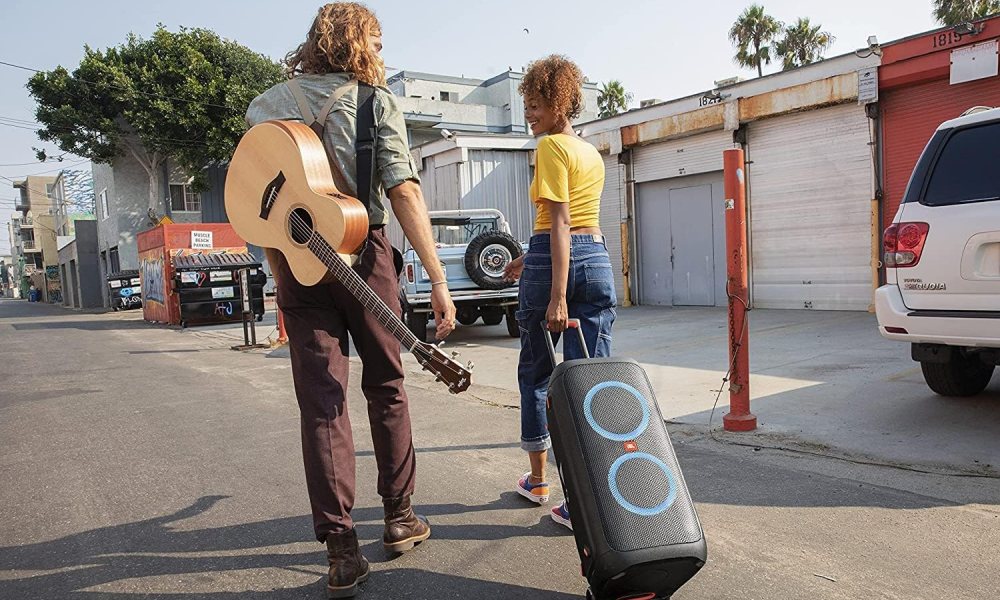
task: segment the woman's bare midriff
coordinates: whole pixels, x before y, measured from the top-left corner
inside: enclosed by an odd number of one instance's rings
[[[579,227],[577,228],[570,228],[570,235],[603,235],[599,227]],[[546,229],[544,230],[536,230],[532,233],[537,234],[550,234],[552,230]]]

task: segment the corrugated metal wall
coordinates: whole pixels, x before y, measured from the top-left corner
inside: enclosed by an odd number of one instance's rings
[[[509,222],[512,234],[517,240],[528,241],[533,230],[534,210],[529,193],[532,171],[529,161],[529,151],[469,150],[468,161],[458,165],[461,188],[464,193],[460,203],[462,209],[483,208],[492,208],[499,209]]]
[[[625,166],[618,163],[618,155],[603,156],[605,171],[605,182],[602,192],[600,210],[600,226],[604,235],[611,261],[617,295],[620,303],[624,298],[624,284],[622,254],[621,222],[626,218],[627,212],[625,206]]]
[[[723,150],[733,147],[732,132],[726,131],[714,131],[679,139],[663,142],[637,148],[633,153],[633,172],[637,183],[723,170]]]
[[[527,242],[533,229],[534,209],[529,197],[529,192],[532,170],[529,159],[530,151],[468,150],[468,161],[437,166],[439,155],[425,158],[420,173],[422,190],[429,210],[446,210],[484,208],[495,208],[501,210],[509,222],[514,237]],[[402,248],[404,244],[402,230],[393,218],[387,231],[394,246]]]
[[[850,104],[755,122],[750,125],[748,145],[751,227],[751,263],[754,306],[761,308],[809,308],[827,310],[866,310],[872,301],[871,250],[871,203],[873,175],[871,150],[869,146],[869,122],[862,107]]]
[[[1000,80],[995,77],[952,86],[947,78],[884,92],[880,104],[884,121],[883,128],[885,170],[884,177],[885,202],[883,211],[884,227],[892,223],[906,189],[912,171],[927,142],[942,122],[958,117],[966,110],[976,105],[1000,106]]]

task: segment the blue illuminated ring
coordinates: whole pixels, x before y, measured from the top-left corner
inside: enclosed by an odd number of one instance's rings
[[[598,434],[607,439],[620,442],[634,440],[647,429],[650,421],[650,412],[647,401],[637,389],[625,383],[612,381],[601,383],[595,386],[587,393],[583,405],[585,416],[589,424]],[[596,421],[592,412],[592,402],[597,393],[608,388],[621,388],[634,396],[642,410],[643,414],[641,423],[635,430],[622,434],[610,432],[601,427]]]
[[[625,509],[640,516],[653,516],[661,513],[668,509],[676,500],[677,492],[676,481],[669,467],[660,459],[647,453],[636,452],[621,455],[613,464],[608,473],[608,481],[611,492],[616,501]],[[660,468],[667,478],[670,490],[666,498],[660,504],[650,508],[643,508],[630,503],[622,496],[617,483],[617,474],[622,465],[631,460],[641,460],[639,459],[651,462]]]

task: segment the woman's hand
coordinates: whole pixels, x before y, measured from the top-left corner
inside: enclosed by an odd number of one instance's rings
[[[567,329],[568,321],[568,308],[565,296],[550,300],[545,317],[549,331],[560,333]]]
[[[511,261],[504,269],[504,273],[503,277],[506,282],[515,282],[521,277],[524,267],[524,255],[521,256]]]

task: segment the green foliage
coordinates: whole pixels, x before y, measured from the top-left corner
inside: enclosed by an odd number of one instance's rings
[[[771,44],[780,33],[783,25],[780,21],[766,14],[763,6],[755,4],[747,8],[738,18],[729,31],[729,39],[735,44],[737,52],[734,59],[737,64],[743,67],[757,69],[759,77],[763,75],[763,66],[768,64],[772,61]]]
[[[934,17],[943,25],[952,26],[1000,13],[1000,0],[934,0]]]
[[[628,110],[628,104],[632,102],[633,95],[625,90],[620,81],[616,80],[612,80],[604,84],[603,83],[598,95],[599,118],[606,118],[611,117]]]
[[[199,183],[202,169],[213,162],[228,160],[245,128],[244,110],[256,95],[282,79],[282,68],[271,60],[209,30],[184,28],[172,33],[160,25],[149,40],[131,34],[123,45],[102,51],[86,47],[83,60],[72,73],[62,67],[32,76],[27,87],[38,104],[36,117],[43,125],[38,137],[56,144],[60,149],[100,162],[109,162],[136,142],[147,155],[170,156]]]
[[[783,38],[774,45],[776,56],[782,57],[784,70],[807,65],[822,59],[822,54],[832,46],[836,38],[830,33],[821,31],[821,25],[812,26],[808,18],[799,18],[795,24],[786,27]]]

